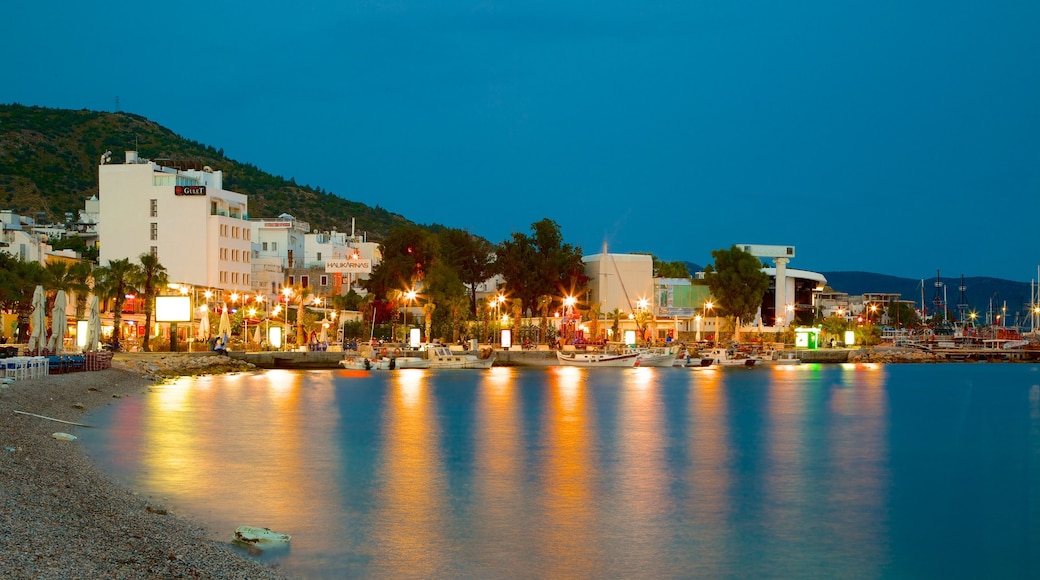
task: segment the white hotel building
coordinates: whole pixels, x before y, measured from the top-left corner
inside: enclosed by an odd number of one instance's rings
[[[150,253],[157,255],[172,282],[231,291],[248,292],[251,286],[251,225],[248,219],[247,195],[222,189],[222,171],[185,169],[164,166],[152,160],[139,159],[136,151],[127,151],[124,164],[102,163],[99,167],[99,263],[105,265],[116,259],[129,259],[135,263],[141,254]]]

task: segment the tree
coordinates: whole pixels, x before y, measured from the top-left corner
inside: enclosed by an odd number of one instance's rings
[[[137,276],[136,285],[140,288],[144,303],[145,325],[146,330],[142,346],[143,352],[150,352],[151,325],[155,299],[161,289],[169,283],[167,269],[160,263],[156,255],[149,253],[145,253],[138,256],[139,265],[136,271]]]
[[[585,292],[589,279],[584,273],[581,250],[563,242],[562,234],[558,225],[550,219],[544,219],[531,225],[532,235],[528,236],[522,233],[513,233],[512,239],[501,242],[496,252],[496,271],[504,276],[506,290],[509,295],[522,301],[524,311],[536,309],[538,305],[538,297],[545,294],[556,296],[565,295],[578,295]]]
[[[55,260],[47,263],[43,268],[45,287],[56,291],[63,291],[67,294],[73,294],[76,298],[76,306],[77,318],[79,318],[85,302],[84,298],[90,289],[87,283],[90,272],[89,263],[81,262],[71,264],[62,260]]]
[[[120,346],[120,334],[122,318],[122,311],[126,295],[137,290],[133,282],[139,278],[137,271],[138,267],[127,259],[111,260],[108,265],[95,270],[96,281],[94,291],[102,300],[113,300],[113,320],[114,330],[111,344],[118,350]]]
[[[541,318],[540,327],[540,335],[543,343],[548,343],[548,336],[547,332],[548,328],[548,312],[554,300],[554,296],[549,294],[545,294],[538,296],[537,301],[538,310]]]
[[[716,308],[721,307],[733,318],[734,330],[734,340],[739,341],[740,327],[742,323],[750,323],[760,308],[766,291],[769,285],[769,276],[762,271],[762,265],[759,259],[734,245],[727,249],[712,250],[714,266],[710,265],[705,268],[709,287],[712,294],[719,299]]]
[[[447,229],[439,233],[440,243],[441,260],[455,271],[461,281],[469,287],[470,310],[475,318],[477,305],[476,290],[478,285],[492,275],[494,271],[493,263],[494,247],[486,240],[460,229]]]
[[[903,302],[895,301],[891,301],[884,312],[888,323],[898,328],[915,328],[919,326],[919,322],[916,310],[910,305]]]
[[[389,290],[413,288],[417,282],[423,280],[430,269],[437,255],[438,242],[436,237],[427,231],[416,226],[394,228],[383,242],[383,261],[374,268],[368,279],[361,282],[364,288],[380,297],[386,297]]]
[[[653,270],[656,277],[663,278],[691,278],[689,270],[685,262],[679,261],[666,262],[658,260],[657,256],[652,256],[653,260]]]

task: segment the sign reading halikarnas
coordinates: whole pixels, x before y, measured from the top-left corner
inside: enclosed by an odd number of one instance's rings
[[[328,273],[345,273],[354,274],[371,273],[372,269],[371,259],[342,259],[340,260],[325,260],[325,271]]]

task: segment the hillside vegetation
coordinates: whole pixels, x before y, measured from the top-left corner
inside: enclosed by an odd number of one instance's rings
[[[46,222],[62,222],[67,211],[77,216],[85,199],[98,194],[97,166],[102,153],[111,150],[113,163],[122,163],[124,151],[136,147],[142,157],[159,160],[165,165],[200,169],[206,165],[223,171],[224,188],[249,195],[250,217],[275,217],[282,213],[290,213],[317,229],[347,231],[352,217],[356,219],[358,230],[367,231],[373,240],[383,239],[392,227],[412,223],[402,216],[305,185],[269,174],[252,165],[227,158],[222,150],[183,138],[144,117],[132,114],[43,108],[18,105],[0,105],[0,207],[31,217],[44,213]]]

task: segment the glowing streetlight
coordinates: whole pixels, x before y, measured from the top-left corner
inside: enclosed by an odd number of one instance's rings
[[[288,333],[288,312],[289,310],[288,305],[293,293],[292,287],[284,287],[282,291],[285,301],[285,327],[284,325],[286,336]],[[287,350],[288,342],[284,337],[282,341],[285,349]]]

